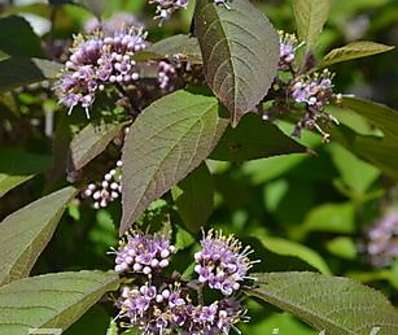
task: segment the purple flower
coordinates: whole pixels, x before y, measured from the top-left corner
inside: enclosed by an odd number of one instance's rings
[[[163,90],[171,91],[174,87],[173,82],[177,75],[176,69],[173,65],[166,61],[161,60],[158,64],[158,79],[159,87]]]
[[[306,77],[298,80],[293,83],[291,89],[291,97],[298,103],[304,103],[314,109],[318,111],[322,111],[326,105],[330,103],[334,96],[332,79],[335,76],[326,69],[320,73],[317,72]]]
[[[121,194],[121,171],[122,161],[118,160],[115,167],[105,174],[103,180],[99,183],[90,183],[83,192],[83,197],[87,198],[91,197],[94,201],[93,208],[98,209],[103,208],[108,206],[108,204],[120,198]],[[90,100],[86,103],[89,104]]]
[[[221,291],[224,295],[229,296],[235,291],[239,290],[242,283],[245,279],[248,279],[247,274],[249,270],[257,261],[251,261],[247,256],[253,252],[249,247],[243,248],[240,242],[232,236],[225,237],[221,232],[215,232],[211,229],[207,235],[208,236],[204,236],[201,242],[202,250],[195,254],[196,264],[195,271],[199,276],[200,283],[207,283],[209,287]]]
[[[152,235],[148,234],[143,234],[139,232],[134,232],[126,237],[126,241],[121,242],[120,248],[116,251],[115,270],[120,273],[125,272],[141,273],[148,275],[155,271],[159,271],[168,266],[170,257],[176,250],[167,237],[159,234]]]
[[[367,248],[368,253],[370,256],[372,264],[380,267],[388,265],[396,258],[398,258],[398,212],[393,211],[388,213],[375,223],[375,224],[369,231],[368,236],[369,240]]]
[[[295,59],[295,53],[298,46],[298,41],[295,35],[291,34],[284,33],[283,31],[279,31],[280,41],[280,52],[279,69],[282,70],[289,70],[291,67]]]
[[[94,34],[86,37],[80,36],[76,37],[74,44],[71,50],[72,52],[56,85],[56,91],[60,102],[68,107],[70,113],[76,105],[80,105],[84,108],[88,118],[90,108],[94,102],[97,91],[101,91],[106,87],[104,85],[118,83],[127,85],[139,79],[139,76],[134,58],[134,54],[147,46],[145,39],[147,34],[143,32],[144,31],[133,26],[114,31],[112,34],[107,34],[100,30]],[[79,95],[79,99],[75,98]]]

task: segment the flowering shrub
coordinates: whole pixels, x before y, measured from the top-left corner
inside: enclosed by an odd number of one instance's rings
[[[369,41],[352,41],[362,30],[349,20],[348,8],[331,10],[330,0],[280,2],[277,6],[244,0],[139,0],[117,1],[57,1],[29,6],[0,5],[0,65],[0,216],[0,256],[0,334],[56,333],[124,335],[180,335],[276,334],[277,329],[296,334],[357,335],[397,334],[398,217],[396,212],[398,167],[398,113],[390,108],[346,92],[373,92],[376,97],[386,96],[370,89],[368,74],[383,63],[383,58],[345,65],[338,64],[391,51],[394,47]],[[338,47],[342,28],[349,30],[348,44]],[[269,304],[287,312],[279,315]],[[380,26],[380,22],[371,31],[374,37]],[[347,17],[347,27],[340,27]]]

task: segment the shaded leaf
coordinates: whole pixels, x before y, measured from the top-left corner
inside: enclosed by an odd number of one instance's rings
[[[61,328],[63,332],[72,324],[76,321],[107,292],[116,290],[119,285],[119,278],[117,274],[113,272],[88,271],[68,272],[54,274],[50,274],[28,278],[13,282],[0,288],[0,308],[2,312],[0,315],[0,334],[27,335],[30,328]]]
[[[388,335],[396,334],[398,327],[398,312],[382,294],[353,280],[337,277],[332,277],[314,273],[304,272],[287,272],[285,273],[267,273],[255,275],[257,288],[251,290],[247,290],[247,294],[258,298],[295,315],[319,331],[324,331],[329,335],[368,335],[375,331],[374,327],[380,330],[379,334]]]
[[[341,125],[333,129],[331,133],[333,138],[357,156],[373,164],[391,177],[398,178],[398,112],[384,105],[361,99],[348,97],[344,97],[341,106],[352,110],[367,119],[369,123],[382,131],[384,135],[383,137],[369,136],[359,135],[347,127]]]
[[[323,27],[327,20],[331,5],[331,0],[293,0],[293,9],[296,22],[298,35],[300,39],[306,43],[306,49],[309,50],[313,48],[316,44]]]
[[[2,149],[0,151],[0,198],[10,190],[27,181],[32,178],[37,174],[43,172],[51,166],[51,156],[39,155],[25,152],[15,149]]]
[[[4,53],[10,56],[29,57],[43,57],[44,53],[41,46],[40,38],[36,35],[28,22],[23,17],[11,15],[0,19],[0,50]]]
[[[15,212],[4,219],[0,225],[0,242],[2,246],[0,249],[0,258],[2,262],[0,266],[0,284],[5,284],[14,280],[28,276],[38,257],[44,249],[51,238],[62,215],[68,202],[73,198],[76,193],[75,189],[71,187],[67,187],[57,192],[53,193],[38,200]]]
[[[326,263],[318,253],[310,249],[305,246],[298,243],[283,239],[269,236],[261,237],[256,236],[261,242],[265,248],[276,254],[284,256],[291,256],[296,257],[306,262],[319,271],[324,274],[331,274],[331,271]]]
[[[178,212],[182,218],[186,227],[192,232],[196,233],[205,225],[213,210],[214,204],[214,183],[208,168],[205,163],[203,163],[177,186],[172,189],[172,195],[177,207]]]
[[[280,155],[294,153],[301,153],[306,152],[306,148],[291,138],[286,135],[276,126],[269,122],[264,122],[258,115],[250,114],[243,118],[237,128],[228,128],[227,130],[210,156],[210,158],[217,160],[226,161],[240,162]]]
[[[62,66],[62,65],[53,61],[35,58],[30,59],[28,58],[12,57],[0,62],[0,91],[8,91],[21,86],[43,81],[47,79],[55,79]]]
[[[131,127],[124,146],[122,159],[124,163],[123,168],[123,215],[120,233],[126,231],[152,201],[161,196],[173,186],[184,178],[200,164],[210,153],[226,128],[228,121],[219,116],[220,107],[216,98],[181,90],[159,99],[143,111]]]
[[[99,124],[90,123],[85,127],[75,136],[70,144],[70,163],[73,170],[78,170],[82,168],[105,150],[109,143],[113,140],[126,124],[124,123],[108,123],[102,122]]]
[[[247,0],[235,0],[228,3],[229,9],[224,6],[217,6],[213,0],[198,0],[195,15],[195,27],[203,58],[205,75],[207,82],[214,93],[218,97],[231,113],[232,125],[236,127],[242,116],[252,110],[267,93],[275,77],[279,60],[279,37],[266,17],[260,12]]]
[[[340,48],[334,49],[327,54],[323,59],[319,67],[326,67],[338,63],[351,60],[370,56],[386,52],[395,48],[392,46],[388,46],[383,44],[367,41],[360,41],[356,42],[352,42],[345,46]]]
[[[179,34],[161,40],[155,43],[145,50],[162,56],[167,57],[175,55],[179,55],[179,59],[188,60],[193,63],[202,64],[202,57],[201,52],[197,38],[188,36],[188,35]]]

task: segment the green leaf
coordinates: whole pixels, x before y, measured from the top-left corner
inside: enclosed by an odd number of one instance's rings
[[[358,254],[358,249],[356,245],[351,238],[347,237],[338,237],[328,242],[326,246],[329,252],[339,257],[350,260],[355,260]]]
[[[11,56],[28,57],[43,57],[44,53],[42,49],[40,39],[34,32],[30,24],[22,17],[12,15],[14,16],[5,17],[0,19],[0,50],[5,53]]]
[[[30,328],[60,328],[64,331],[77,320],[106,293],[118,289],[119,283],[119,278],[117,274],[113,272],[87,271],[79,272],[67,272],[54,274],[50,274],[18,280],[0,288],[0,307],[1,311],[0,318],[0,333],[11,335],[27,335]]]
[[[102,122],[99,124],[90,123],[77,134],[73,139],[70,145],[70,163],[73,170],[79,170],[104,151],[108,145],[120,132],[126,124],[124,123],[108,123]]]
[[[357,156],[373,164],[387,174],[394,178],[398,178],[398,156],[393,154],[398,152],[398,112],[384,105],[369,101],[350,97],[344,97],[341,106],[352,110],[365,118],[375,127],[381,130],[384,135],[382,138],[373,136],[364,136],[357,134],[349,128],[341,125],[333,129],[331,133],[333,138]]]
[[[213,0],[198,0],[195,15],[195,27],[203,58],[205,75],[207,82],[214,93],[230,111],[233,127],[237,126],[242,116],[251,111],[266,95],[275,77],[279,60],[279,37],[266,17],[260,12],[247,0],[235,0],[228,3],[229,9],[224,6],[217,6]]]
[[[183,220],[185,225],[191,232],[196,233],[206,224],[208,219],[212,213],[214,205],[214,183],[208,168],[205,163],[203,163],[186,178],[175,187],[172,190],[172,195],[177,207],[178,212]]]
[[[4,91],[8,91],[21,86],[43,81],[47,79],[55,79],[62,66],[62,65],[53,61],[35,58],[29,59],[30,58],[12,57],[0,62],[0,92]]]
[[[333,160],[336,166],[340,173],[340,175],[345,184],[351,188],[354,191],[360,194],[364,194],[375,180],[380,176],[380,172],[377,168],[362,161],[348,151],[342,147],[336,144],[329,145],[329,149]]]
[[[73,4],[82,6],[89,10],[90,11],[96,16],[100,19],[105,9],[106,1],[104,0],[49,0],[49,3],[53,5]]]
[[[300,39],[306,43],[306,50],[312,49],[316,44],[323,27],[327,20],[331,5],[331,0],[293,0],[293,9],[296,22],[298,35]]]
[[[148,52],[152,52],[161,56],[166,57],[177,55],[184,60],[188,60],[195,64],[202,64],[202,57],[201,52],[197,38],[192,37],[187,35],[179,34],[161,40],[155,43],[145,50]]]
[[[69,201],[73,198],[76,193],[76,188],[68,187],[44,197],[26,206],[10,215],[3,220],[0,225],[0,242],[2,246],[0,250],[0,258],[2,262],[0,266],[0,285],[28,276],[38,257],[44,249],[51,238],[62,215]]]
[[[49,156],[40,155],[24,152],[14,148],[7,149],[1,148],[0,151],[0,198],[5,195],[8,191],[29,180],[39,173],[43,172],[51,166],[51,157]]]
[[[152,201],[161,196],[177,183],[183,179],[201,163],[210,153],[226,128],[228,121],[218,115],[221,109],[216,98],[181,90],[159,99],[143,111],[131,127],[124,146],[122,159],[124,163],[123,168],[123,214],[120,234],[124,233]]]
[[[326,67],[338,63],[351,60],[370,56],[386,52],[394,49],[395,47],[373,42],[367,41],[359,41],[357,42],[352,42],[345,46],[340,48],[334,49],[327,54],[323,59],[319,67]]]
[[[219,142],[217,146],[210,156],[211,159],[226,161],[240,162],[292,153],[301,153],[306,152],[306,148],[286,135],[276,126],[269,122],[265,122],[258,115],[250,114],[242,118],[238,126],[234,129],[229,127]]]
[[[283,239],[269,236],[263,237],[265,236],[260,237],[256,235],[256,237],[261,241],[265,248],[276,254],[283,256],[291,256],[296,257],[306,262],[319,271],[324,274],[331,274],[331,271],[326,263],[318,253],[310,249],[305,246],[298,243]]]
[[[355,206],[350,202],[339,204],[325,204],[317,207],[310,211],[306,217],[302,226],[298,227],[297,230],[298,235],[303,236],[313,231],[333,233],[350,234],[354,232],[355,228]]]
[[[257,288],[246,291],[248,295],[256,297],[298,317],[319,331],[324,331],[328,335],[369,335],[378,328],[383,335],[393,335],[397,333],[398,325],[398,312],[382,294],[347,278],[332,277],[314,273],[304,272],[286,272],[284,273],[267,273],[255,275]]]

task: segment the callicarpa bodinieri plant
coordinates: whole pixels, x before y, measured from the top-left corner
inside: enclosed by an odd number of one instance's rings
[[[398,335],[398,213],[398,111],[359,96],[387,97],[386,87],[371,90],[370,79],[388,59],[389,54],[356,62],[349,61],[392,51],[395,47],[362,39],[369,34],[383,40],[387,19],[367,29],[356,13],[365,10],[366,24],[374,18],[369,13],[377,6],[364,0],[340,11],[328,0],[277,1],[266,3],[244,0],[215,0],[52,1],[23,7],[17,0],[0,6],[0,216],[0,335],[56,334],[153,335],[303,334],[348,335]]]

